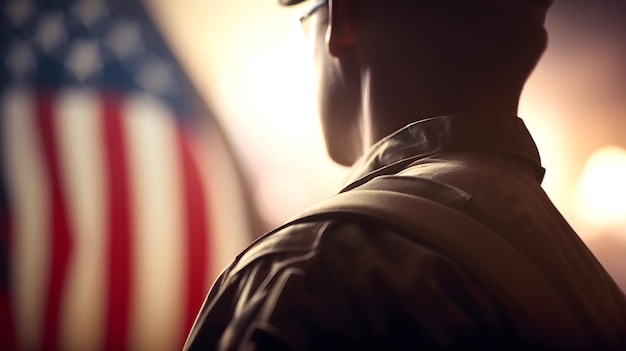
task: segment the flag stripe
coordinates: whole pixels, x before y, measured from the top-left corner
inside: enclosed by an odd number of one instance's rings
[[[105,149],[105,156],[108,181],[108,214],[109,218],[108,243],[108,269],[106,282],[108,286],[106,306],[107,312],[104,346],[104,350],[122,351],[127,349],[128,324],[131,290],[132,259],[131,254],[133,250],[130,209],[132,205],[132,200],[129,195],[129,187],[126,151],[126,143],[124,136],[122,116],[120,110],[121,98],[113,95],[104,95],[102,99],[102,118]]]
[[[8,282],[9,281],[0,283],[0,350],[13,350],[17,348],[15,336],[14,316],[10,292],[10,286]],[[9,251],[9,244],[8,235],[10,228],[8,221],[8,212],[6,209],[2,209],[2,213],[0,213],[0,229],[4,236],[0,238],[3,242],[1,248],[0,259],[6,261],[1,263],[3,265],[2,269],[8,271]],[[5,279],[9,279],[7,271],[2,273],[6,275]]]
[[[204,193],[205,189],[200,176],[200,171],[192,154],[193,150],[189,144],[194,136],[185,136],[186,130],[180,129],[179,146],[181,156],[185,204],[187,243],[186,252],[186,275],[187,289],[185,319],[185,328],[181,337],[181,347],[186,338],[187,331],[190,330],[196,315],[203,301],[205,295],[208,257],[206,252],[210,252],[209,241],[207,209]]]
[[[159,350],[175,350],[183,327],[184,306],[183,295],[185,275],[183,271],[184,255],[183,188],[181,184],[180,167],[180,158],[177,145],[177,125],[171,110],[160,101],[144,94],[129,96],[123,109],[128,151],[132,196],[134,205],[132,209],[134,221],[133,232],[135,247],[133,264],[136,284],[133,290],[132,301],[130,346],[134,349]],[[154,318],[154,307],[158,305],[162,318]],[[152,336],[159,334],[159,341]]]
[[[7,155],[7,182],[14,216],[12,222],[11,271],[11,296],[16,319],[18,349],[31,350],[39,350],[43,324],[42,318],[47,290],[50,239],[47,235],[48,224],[42,219],[47,218],[49,206],[49,192],[40,151],[34,116],[33,97],[23,91],[13,90],[3,96],[2,109],[4,133],[2,137],[10,151]]]
[[[50,183],[51,197],[51,210],[48,217],[50,225],[50,236],[52,240],[52,255],[50,265],[49,288],[48,299],[44,319],[45,327],[43,331],[42,346],[43,350],[54,350],[58,349],[59,322],[64,289],[67,277],[68,266],[72,248],[72,236],[67,215],[67,211],[59,167],[59,159],[57,146],[54,109],[54,94],[47,92],[39,92],[36,100],[37,120],[37,125],[40,136],[43,157]]]
[[[9,239],[10,228],[8,208],[0,208],[0,241],[0,260],[5,262],[0,262],[1,268],[4,270],[2,279],[7,281],[0,282],[0,350],[14,350],[17,346],[15,336],[14,316],[10,292],[8,265],[10,260],[9,255],[10,237]]]
[[[101,124],[101,112],[98,95],[87,90],[69,90],[59,95],[57,107],[57,122],[61,167],[72,228],[74,236],[74,251],[72,257],[62,311],[60,345],[62,350],[95,350],[101,347],[104,314],[105,290],[104,282],[105,272],[105,250],[107,243],[105,239],[105,170],[103,166],[104,151]]]
[[[11,297],[9,293],[9,290],[4,287],[0,291],[0,350],[15,350],[17,347],[15,337],[15,331],[13,323],[13,314],[11,302]]]
[[[245,198],[236,167],[222,136],[217,129],[212,129],[202,138],[198,137],[198,142],[193,144],[197,160],[209,160],[209,162],[199,162],[204,182],[209,185],[205,187],[205,196],[208,200],[207,217],[211,219],[210,237],[208,239],[209,258],[208,267],[207,289],[212,285],[213,281],[225,267],[250,241],[249,223],[241,218],[246,213]]]
[[[7,146],[5,133],[6,127],[6,116],[0,112],[0,271],[0,350],[14,350],[17,348],[13,306],[10,292],[11,282],[11,273],[10,268],[12,239],[11,235],[12,231],[11,214],[8,197],[8,191],[6,178],[7,158],[6,150]]]

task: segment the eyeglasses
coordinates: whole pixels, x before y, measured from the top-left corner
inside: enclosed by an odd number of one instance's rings
[[[309,20],[314,13],[323,7],[328,5],[329,0],[317,0],[315,4],[305,13],[299,18],[302,29],[306,38],[310,40],[313,35],[313,31],[312,33],[313,28],[310,23],[311,21]]]
[[[323,7],[327,5],[328,5],[329,0],[319,0],[314,4],[315,5],[311,8],[304,14],[299,18],[300,22],[304,24],[305,21],[318,10]]]

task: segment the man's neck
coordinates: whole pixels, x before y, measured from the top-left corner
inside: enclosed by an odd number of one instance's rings
[[[504,86],[500,89],[486,89],[487,85],[476,84],[475,87],[463,89],[441,89],[442,85],[399,84],[394,87],[387,86],[380,84],[370,75],[364,75],[362,82],[362,113],[361,130],[363,147],[364,151],[384,137],[409,124],[424,119],[446,115],[459,114],[497,116],[517,114],[519,94],[515,88]]]

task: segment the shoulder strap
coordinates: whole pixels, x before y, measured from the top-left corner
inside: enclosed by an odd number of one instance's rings
[[[560,347],[568,346],[586,349],[591,346],[584,330],[576,318],[543,274],[517,251],[495,233],[462,212],[418,196],[385,190],[363,190],[355,189],[335,196],[312,207],[299,215],[294,222],[311,220],[323,216],[342,214],[362,216],[373,218],[401,229],[414,239],[440,252],[447,254],[471,272],[477,278],[491,288],[495,296],[514,312],[517,328],[523,339],[529,341],[533,344]],[[572,344],[563,345],[564,341]]]

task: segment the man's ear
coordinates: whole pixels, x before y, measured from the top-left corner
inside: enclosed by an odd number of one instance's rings
[[[327,45],[331,56],[338,57],[352,50],[357,41],[356,26],[356,3],[360,0],[329,0],[329,24],[327,36]]]

